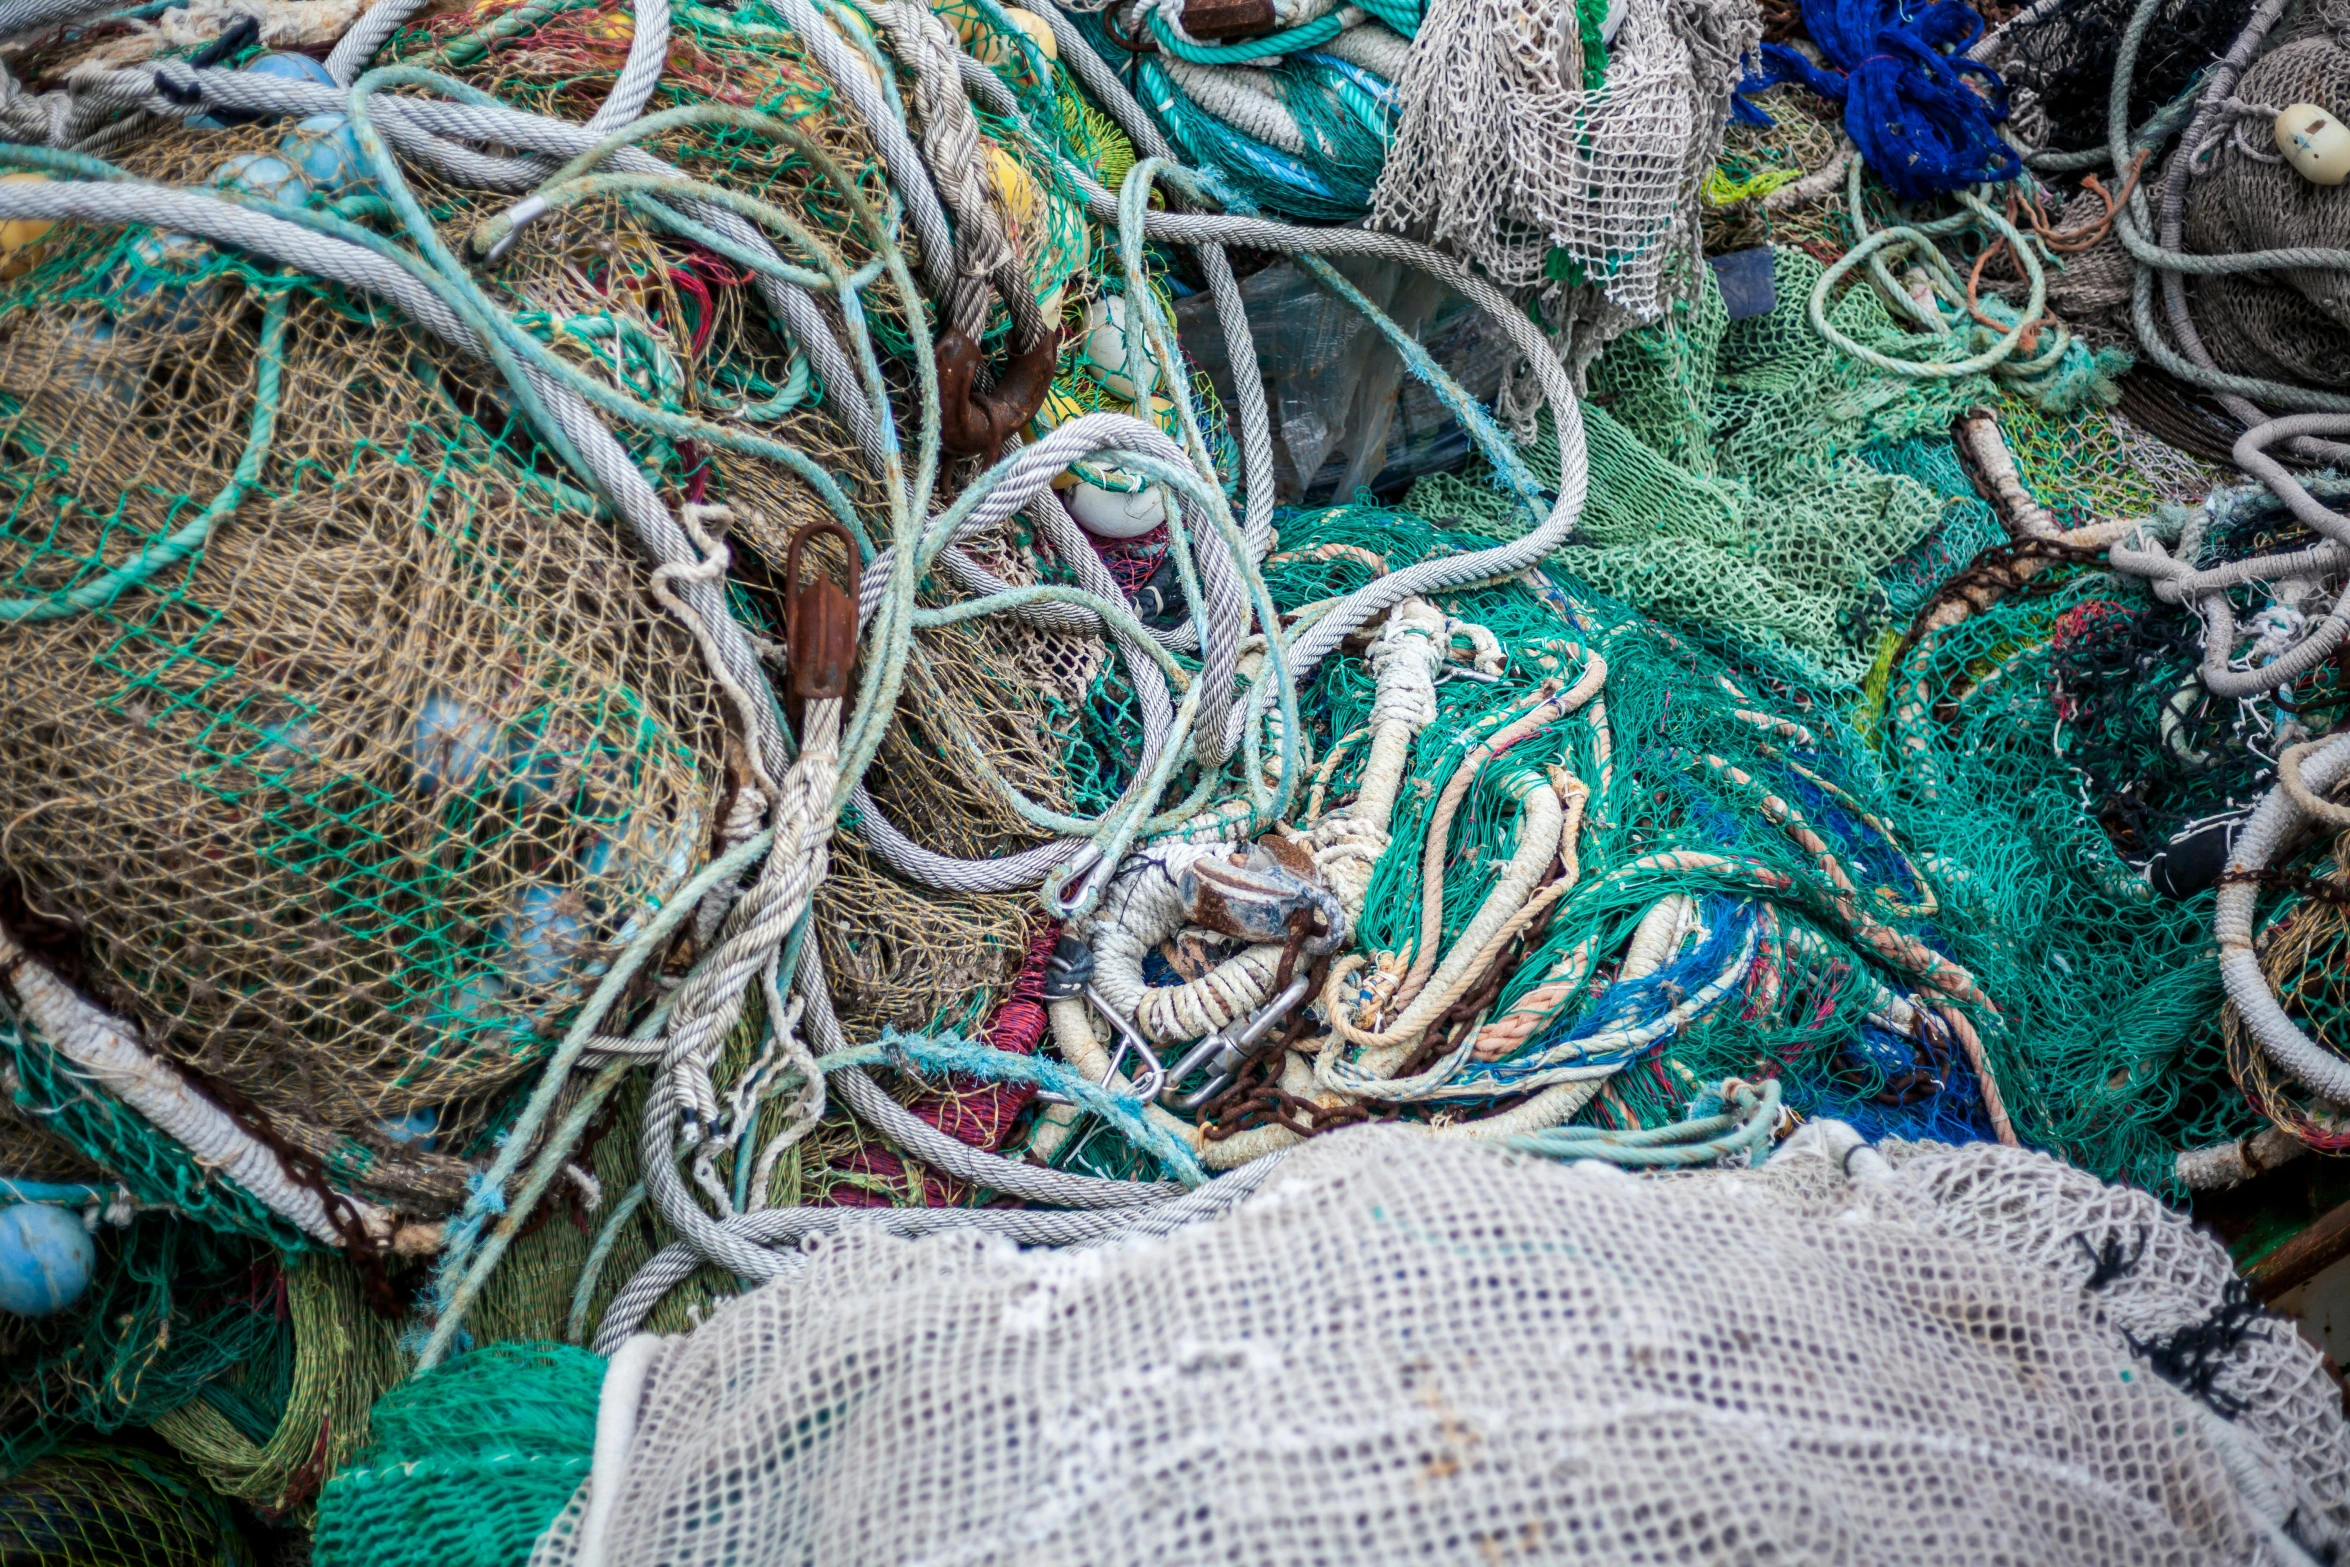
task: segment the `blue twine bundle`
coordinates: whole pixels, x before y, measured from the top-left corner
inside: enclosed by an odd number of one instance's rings
[[[1844,128],[1866,163],[1902,203],[1918,203],[1937,193],[2014,179],[2023,169],[2019,155],[2001,139],[1997,128],[2008,116],[2007,90],[1996,72],[1962,56],[1983,32],[1982,17],[1959,0],[1938,0],[1912,11],[1907,0],[1802,0],[1805,28],[1829,66],[1823,70],[1791,47],[1763,45],[1764,72],[1741,83],[1741,95],[1786,82],[1800,82],[1844,109]],[[1767,114],[1740,96],[1734,107],[1746,124],[1773,124]]]

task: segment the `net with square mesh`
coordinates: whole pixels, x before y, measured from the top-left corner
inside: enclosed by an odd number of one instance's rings
[[[1709,268],[1691,302],[1657,326],[1621,337],[1592,369],[1586,424],[1591,444],[1591,498],[1561,563],[1584,580],[1656,618],[1775,650],[1828,685],[1856,685],[1870,668],[1890,617],[1877,580],[1948,523],[1947,500],[1960,492],[1860,458],[1865,452],[1920,437],[1942,443],[1953,416],[1989,393],[1981,378],[1923,384],[1887,377],[1830,349],[1805,323],[1805,307],[1823,268],[1807,252],[1773,250],[1773,307],[1763,314],[1732,321]],[[1509,498],[1473,473],[1434,475],[1415,486],[1409,504],[1420,513],[1498,532],[1509,515]],[[1897,348],[1903,337],[1873,294],[1856,288],[1840,297],[1830,316],[1847,334]],[[1538,446],[1527,459],[1538,472],[1551,458]]]
[[[1800,1139],[1759,1170],[1639,1179],[1588,1162],[1562,1167],[1390,1129],[1341,1131],[1296,1151],[1224,1215],[1158,1237],[1057,1254],[964,1238],[837,1237],[786,1278],[730,1305],[692,1336],[624,1349],[604,1383],[598,1468],[534,1552],[536,1566],[801,1560],[1380,1562],[1443,1558],[2162,1562],[2277,1560],[2286,1534],[2322,1558],[2350,1532],[2350,1442],[2315,1351],[2241,1303],[2224,1251],[2146,1198],[2016,1149]]]
[[[391,1391],[371,1412],[372,1444],[361,1462],[332,1476],[320,1499],[313,1557],[322,1564],[381,1567],[482,1567],[521,1560],[587,1474],[595,1433],[595,1395],[605,1367],[601,1357],[561,1344],[499,1344],[486,1347]]]

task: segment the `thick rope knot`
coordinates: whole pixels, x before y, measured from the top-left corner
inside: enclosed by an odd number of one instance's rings
[[[1090,941],[1096,962],[1095,983],[1103,1001],[1156,1041],[1186,1041],[1226,1028],[1247,1016],[1270,998],[1294,929],[1310,931],[1298,950],[1311,957],[1329,952],[1345,940],[1349,920],[1341,901],[1308,877],[1288,846],[1176,843],[1154,848],[1129,857],[1080,934]],[[1153,988],[1142,977],[1145,952],[1190,925],[1253,942],[1246,950],[1185,985]]]
[[[1356,801],[1313,826],[1308,846],[1317,870],[1334,890],[1351,920],[1360,918],[1373,872],[1390,839],[1387,829],[1413,737],[1438,716],[1434,678],[1446,661],[1454,622],[1425,600],[1411,597],[1394,607],[1367,655],[1377,681],[1370,721],[1372,739]]]
[[[1414,734],[1436,718],[1435,677],[1445,661],[1449,639],[1448,618],[1424,600],[1414,598],[1396,607],[1366,656],[1378,681],[1370,721],[1375,733],[1388,724],[1406,725]]]
[[[768,966],[806,910],[810,898],[826,872],[832,819],[831,801],[839,770],[839,700],[820,700],[808,704],[802,751],[784,780],[774,813],[774,842],[758,876],[726,916],[715,947],[680,986],[673,999],[661,1064],[692,1127],[691,1140],[718,1123],[721,1110],[709,1075],[724,1041],[739,1019],[750,982]]]

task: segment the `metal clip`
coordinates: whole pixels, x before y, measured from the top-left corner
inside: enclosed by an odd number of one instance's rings
[[[855,541],[839,523],[825,521],[806,524],[793,535],[785,562],[785,615],[787,647],[793,694],[804,700],[839,699],[847,694],[856,649],[861,572]],[[816,535],[836,536],[845,550],[848,581],[846,591],[822,576],[802,587],[798,571],[802,547]]]
[[[1192,1047],[1166,1075],[1168,1083],[1178,1083],[1203,1066],[1210,1072],[1206,1084],[1189,1094],[1175,1095],[1172,1087],[1159,1097],[1173,1109],[1193,1114],[1229,1086],[1242,1068],[1260,1052],[1255,1046],[1302,1002],[1312,986],[1308,977],[1299,974],[1263,1008],[1249,1018],[1237,1031],[1210,1034]]]
[[[1145,1077],[1133,1096],[1146,1105],[1159,1097],[1168,1079],[1163,1063],[1148,1041],[1111,1007],[1088,982],[1079,981],[1073,989],[1067,987],[1066,977],[1057,995],[1052,969],[1061,968],[1064,976],[1078,968],[1074,963],[1063,967],[1059,950],[1048,967],[1047,999],[1073,999],[1080,995],[1119,1035],[1119,1043],[1098,1083],[1107,1091],[1130,1051],[1138,1055],[1144,1064]],[[1066,1105],[1076,1102],[1051,1090],[1039,1089],[1034,1098],[1040,1103]],[[1092,955],[1088,951],[1083,969],[1085,979],[1090,979]],[[1069,944],[1073,938],[1063,937],[1063,947]]]

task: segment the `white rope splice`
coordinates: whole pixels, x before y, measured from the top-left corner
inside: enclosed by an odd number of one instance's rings
[[[186,1149],[199,1166],[227,1178],[309,1236],[338,1249],[344,1242],[316,1191],[290,1180],[276,1152],[251,1134],[173,1066],[140,1044],[133,1027],[87,1002],[0,927],[0,976],[20,1025],[69,1060],[76,1069]],[[430,1250],[437,1242],[438,1226],[400,1226],[390,1211],[352,1197],[352,1209],[371,1237],[395,1242],[402,1251]]]
[[[1313,826],[1308,836],[1316,870],[1333,889],[1352,922],[1359,920],[1373,873],[1390,840],[1388,827],[1413,738],[1437,716],[1435,677],[1447,657],[1448,623],[1444,613],[1423,599],[1413,597],[1394,607],[1367,656],[1377,679],[1370,722],[1372,738],[1356,800]]]
[[[1203,915],[1209,899],[1228,914],[1251,895],[1280,900],[1282,907],[1305,907],[1302,897],[1321,903],[1324,932],[1304,950],[1319,954],[1344,938],[1344,919],[1333,919],[1330,896],[1290,875],[1233,864],[1248,857],[1243,845],[1170,843],[1128,857],[1095,913],[1077,931],[1093,948],[1096,987],[1104,1001],[1153,1041],[1176,1042],[1195,1040],[1244,1020],[1271,997],[1286,941],[1260,940],[1197,979],[1178,986],[1156,987],[1146,983],[1141,969],[1145,953]],[[1253,923],[1281,926],[1271,914],[1261,914]]]

